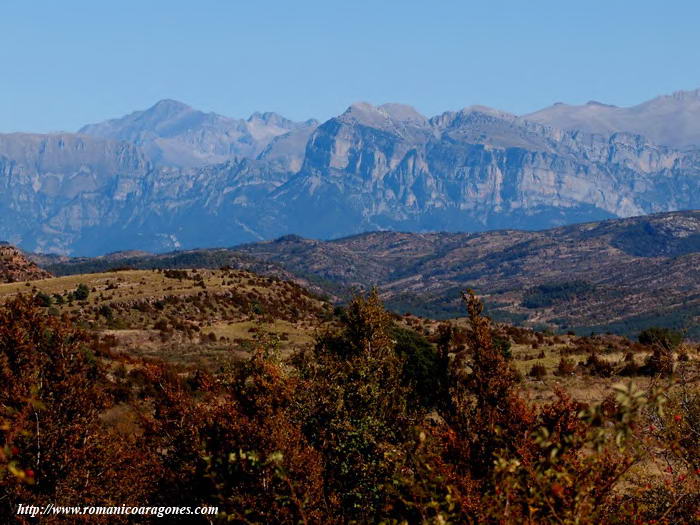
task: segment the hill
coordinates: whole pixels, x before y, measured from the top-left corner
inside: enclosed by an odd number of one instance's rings
[[[286,235],[274,241],[243,245],[229,249],[199,250],[159,255],[110,256],[95,258],[32,257],[56,275],[104,270],[126,265],[136,268],[200,267],[216,268],[229,265],[290,279],[336,299],[347,299],[355,289],[377,285],[389,307],[400,313],[408,312],[442,318],[460,315],[459,290],[470,286],[484,296],[491,315],[500,320],[581,333],[606,331],[634,335],[642,328],[658,324],[682,330],[697,325],[700,303],[700,211],[687,211],[575,225],[540,231],[505,230],[482,233],[425,233],[375,232],[329,241],[321,241]],[[694,337],[698,337],[697,328],[690,328]]]
[[[461,311],[457,291],[469,286],[484,296],[491,315],[498,319],[579,332],[604,331],[632,334],[647,326],[658,324],[680,329],[691,329],[698,338],[697,323],[700,313],[700,212],[689,211],[575,225],[536,232],[506,230],[475,234],[376,232],[325,242],[292,237],[239,247],[241,252],[282,265],[289,270],[346,288],[378,285],[387,304],[396,311],[443,317],[456,316]]]
[[[294,283],[241,270],[129,270],[59,277],[33,282],[25,282],[0,285],[0,304],[19,294],[30,294],[53,315],[66,315],[81,326],[99,335],[106,344],[133,356],[150,357],[182,364],[196,365],[209,369],[235,355],[246,354],[257,333],[268,332],[278,338],[281,349],[287,353],[312,339],[314,332],[332,315],[332,307]]]
[[[316,293],[324,294],[328,291],[299,275],[290,272],[278,264],[249,256],[249,255],[229,249],[197,249],[160,254],[155,254],[134,250],[113,253],[96,257],[71,257],[55,255],[27,253],[27,257],[40,266],[55,275],[60,276],[98,273],[115,270],[136,269],[144,270],[167,269],[219,269],[223,268],[249,271],[261,275],[294,282]]]

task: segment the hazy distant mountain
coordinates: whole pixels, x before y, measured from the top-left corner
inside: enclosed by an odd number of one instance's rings
[[[149,109],[132,113],[124,117],[84,126],[78,133],[109,139],[127,141],[141,146],[153,162],[160,165],[183,166],[199,166],[227,161],[237,157],[254,158],[267,147],[273,139],[296,130],[312,130],[318,123],[314,121],[293,122],[275,113],[254,113],[248,120],[231,118],[212,113],[205,113],[173,100],[161,100]]]
[[[593,101],[581,106],[573,106],[560,103],[522,117],[531,120],[559,128],[609,135],[615,132],[622,131],[643,135],[652,142],[677,148],[700,148],[700,89],[692,91],[679,91],[667,96],[661,96],[632,107],[618,107],[599,103]]]
[[[0,135],[0,238],[27,248],[61,252],[70,251],[75,241],[87,232],[109,227],[124,217],[120,215],[125,202],[139,198],[151,169],[148,159],[138,147],[132,144],[70,134],[44,135],[16,133]]]
[[[578,222],[700,207],[700,149],[675,149],[630,132],[592,134],[578,129],[566,130],[478,105],[428,118],[407,105],[358,103],[320,125],[313,121],[294,123],[272,113],[255,114],[245,121],[197,111],[175,101],[162,101],[148,110],[84,128],[81,134],[34,135],[24,134],[0,135],[0,237],[30,250],[90,255],[128,249],[155,251],[214,246],[269,239],[288,234],[327,239],[372,230],[433,231],[481,231],[497,228],[539,229]],[[678,129],[687,119],[685,113],[668,113],[656,129]],[[673,96],[672,101],[692,100],[692,96]]]

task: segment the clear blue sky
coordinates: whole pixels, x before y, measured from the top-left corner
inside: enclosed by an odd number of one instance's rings
[[[175,98],[198,108],[237,117],[247,116],[255,110],[273,110],[295,119],[314,117],[324,119],[341,112],[353,101],[408,103],[427,115],[478,103],[521,114],[558,102],[583,103],[591,99],[628,106],[660,94],[700,87],[700,2],[694,1],[480,1],[326,1],[94,0],[86,1],[0,0],[0,131],[33,131],[74,130],[83,125],[148,107],[161,98]]]

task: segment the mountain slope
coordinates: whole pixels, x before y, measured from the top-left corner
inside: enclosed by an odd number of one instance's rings
[[[90,259],[31,257],[57,275],[101,271],[127,265],[135,268],[200,267],[216,268],[226,265],[287,278],[339,298],[348,298],[353,291],[377,285],[388,304],[401,314],[406,311],[437,317],[462,315],[459,291],[469,286],[485,297],[491,315],[501,320],[582,332],[610,330],[628,335],[655,323],[681,329],[690,328],[692,337],[700,338],[700,211],[687,211],[567,226],[543,231],[504,230],[482,233],[425,233],[373,232],[326,242],[290,235],[271,241],[244,245],[229,249],[203,250],[160,255],[140,254],[117,255]]]
[[[658,97],[635,106],[624,108],[598,103],[593,101],[581,106],[573,106],[560,103],[524,116],[524,119],[538,122],[562,129],[577,130],[605,135],[621,131],[643,135],[652,142],[680,149],[700,147],[700,89],[692,91],[679,91],[670,95]]]

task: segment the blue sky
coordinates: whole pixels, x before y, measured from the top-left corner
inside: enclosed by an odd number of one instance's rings
[[[83,125],[148,107],[161,98],[174,98],[201,109],[243,118],[256,110],[272,110],[294,119],[327,118],[341,112],[353,101],[409,103],[428,116],[477,103],[523,114],[557,102],[584,103],[590,99],[628,106],[660,94],[700,87],[700,2],[593,1],[583,2],[541,1],[347,1],[147,1],[0,0],[0,131],[35,131],[74,130]]]

